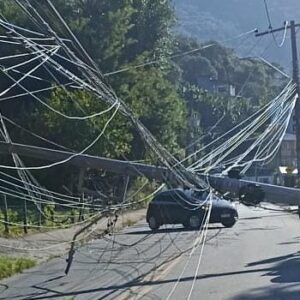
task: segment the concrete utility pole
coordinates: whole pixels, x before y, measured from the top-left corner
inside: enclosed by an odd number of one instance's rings
[[[209,180],[210,185],[216,190],[222,194],[229,193],[231,198],[238,198],[245,187],[249,187],[253,191],[257,187],[263,191],[265,201],[290,205],[300,205],[300,189],[291,188],[261,183],[255,183],[248,181],[216,176],[203,176],[195,174],[189,170],[185,170],[185,175],[189,178],[193,179],[193,175],[206,182]],[[161,167],[143,164],[87,155],[78,155],[70,160],[67,164],[75,166],[79,168],[85,168],[102,169],[117,174],[122,174],[126,176],[143,176],[163,182],[168,182],[178,186],[177,179],[173,172],[165,167]],[[0,155],[8,155],[12,153],[16,153],[21,156],[30,157],[37,159],[47,160],[52,162],[61,161],[70,158],[74,153],[32,146],[1,142],[0,140]]]
[[[295,93],[297,94],[297,97],[295,109],[296,141],[297,168],[298,170],[298,180],[300,177],[300,102],[299,98],[300,94],[299,71],[299,66],[298,57],[297,46],[296,27],[300,27],[300,24],[295,24],[295,21],[290,21],[289,25],[285,24],[285,26],[280,28],[275,29],[271,29],[267,31],[261,33],[257,33],[256,35],[257,37],[262,36],[268,34],[272,34],[276,32],[284,31],[289,29],[291,33],[291,48],[292,52],[293,74],[293,80],[296,85],[296,89]]]

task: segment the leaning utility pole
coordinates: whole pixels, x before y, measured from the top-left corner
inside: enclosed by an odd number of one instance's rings
[[[297,168],[298,170],[298,181],[300,177],[300,102],[299,98],[300,94],[299,71],[298,54],[297,50],[297,46],[296,27],[300,27],[300,24],[295,24],[295,21],[291,21],[289,25],[288,26],[285,22],[285,26],[280,28],[275,29],[271,29],[267,31],[261,33],[257,33],[256,35],[257,37],[262,36],[268,34],[272,34],[276,32],[284,31],[289,29],[291,33],[291,48],[292,52],[293,74],[293,80],[296,85],[296,89],[295,93],[297,94],[295,109],[296,141]]]

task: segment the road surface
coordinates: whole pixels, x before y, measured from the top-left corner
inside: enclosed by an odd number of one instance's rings
[[[178,226],[167,226],[153,235],[144,221],[104,240],[95,240],[77,251],[69,276],[64,276],[65,258],[54,259],[22,274],[0,283],[0,299],[64,299],[99,299],[174,299],[236,300],[241,299],[300,299],[300,224],[299,217],[282,211],[264,210],[260,208],[249,208],[238,204],[240,219],[233,228],[228,229],[216,224],[210,224],[199,270],[197,268],[202,247],[195,242],[199,241],[199,232],[187,231]]]

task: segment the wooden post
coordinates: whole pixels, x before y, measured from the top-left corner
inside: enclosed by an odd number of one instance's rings
[[[82,192],[83,186],[84,185],[85,171],[86,171],[85,168],[80,168],[80,170],[78,180],[78,186],[77,188],[78,192]]]
[[[122,203],[124,203],[126,199],[127,192],[130,179],[130,178],[127,174],[124,178],[123,188]]]
[[[51,209],[50,212],[50,218],[52,223],[54,223],[54,210]]]
[[[28,201],[24,200],[23,214],[23,218],[24,226],[23,225],[24,233],[26,234],[28,233],[27,220],[27,202]]]
[[[79,214],[78,220],[79,222],[84,221],[84,201],[85,203],[84,197],[84,193],[82,193],[81,202],[82,204],[80,209]]]
[[[95,201],[94,196],[91,196],[91,202],[92,206],[91,204],[91,210],[92,214],[96,211],[95,208]]]
[[[7,200],[6,195],[3,195],[4,205],[4,222],[5,230],[5,234],[9,234],[9,224],[8,211]]]
[[[74,209],[71,210],[71,215],[70,220],[71,218],[71,223],[74,224],[76,223],[76,213]]]
[[[43,222],[42,218],[43,220],[42,214],[43,216],[43,210],[42,212],[43,208],[42,203],[40,203],[39,205],[38,203],[38,208],[39,218],[38,220],[39,230],[41,230],[42,222]]]

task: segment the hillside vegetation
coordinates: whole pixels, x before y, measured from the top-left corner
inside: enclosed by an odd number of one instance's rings
[[[273,97],[283,83],[278,78],[277,73],[261,62],[253,59],[241,60],[235,51],[217,43],[203,51],[191,51],[204,45],[197,40],[187,38],[175,32],[176,18],[170,1],[151,0],[143,1],[133,0],[100,1],[88,0],[55,1],[57,8],[97,65],[105,75],[104,81],[109,84],[137,118],[142,122],[164,147],[181,159],[185,156],[187,147],[191,141],[187,137],[191,131],[195,132],[193,139],[198,137],[221,119],[222,123],[216,130],[218,135],[238,123]],[[29,76],[21,82],[30,91],[48,89],[38,95],[40,101],[28,94],[18,97],[18,102],[14,99],[1,102],[1,114],[14,122],[5,121],[12,142],[52,148],[66,149],[79,152],[87,147],[94,139],[93,147],[89,147],[88,154],[124,160],[141,160],[150,163],[158,163],[158,158],[150,152],[130,120],[120,113],[113,115],[111,111],[104,115],[86,119],[73,119],[69,117],[94,115],[107,109],[108,105],[98,96],[88,91],[69,87],[62,88],[57,82],[64,83],[64,77],[53,69],[55,80],[42,68],[36,71],[35,75],[47,80],[38,80]],[[51,190],[81,196],[81,192],[78,187],[79,170],[69,165],[59,165],[54,167],[32,172],[41,184]],[[90,169],[85,174],[86,186],[107,195],[103,204],[119,201],[122,190],[123,177],[96,170]],[[230,97],[207,92],[198,85],[199,76],[217,77],[222,83],[235,85],[238,97]],[[0,0],[0,12],[11,22],[35,30],[34,24],[12,1]],[[72,211],[56,212],[53,206],[48,214],[44,206],[44,224],[63,223],[60,218],[63,213],[65,224],[72,224],[75,217]],[[10,215],[10,222],[21,222],[24,213],[22,207],[24,199],[15,197],[11,192],[8,196],[9,209],[13,209],[16,215]],[[23,49],[14,45],[1,43],[0,50],[2,56],[20,53]],[[43,215],[33,204],[27,208],[32,217],[28,217],[28,223],[36,224],[38,214]],[[51,9],[43,2],[32,0],[43,16],[50,16]],[[4,73],[0,73],[0,91],[5,91],[13,84]],[[141,193],[135,193],[144,183],[134,179],[130,182],[129,189],[138,200]],[[56,18],[49,18],[50,25],[60,36],[67,36]],[[185,1],[184,12],[202,7],[191,1]],[[47,162],[24,158],[24,165],[45,165]],[[195,110],[197,117],[197,128],[190,128],[190,120]],[[199,29],[213,33],[213,21],[209,27],[205,21]],[[4,165],[14,164],[10,157],[1,156],[0,163]],[[21,94],[23,90],[14,86],[9,95]],[[18,57],[9,61],[4,67],[19,64]],[[29,64],[23,67],[21,72],[27,73],[33,66]],[[125,69],[126,73],[106,74],[111,72]],[[62,67],[71,68],[66,61],[61,61]],[[187,53],[191,55],[178,55],[172,60],[173,54]],[[104,133],[100,139],[95,139],[104,128]],[[237,26],[233,17],[227,16],[233,20],[232,27]],[[213,4],[217,1],[210,1],[210,7],[213,11]],[[10,171],[11,175],[18,176],[16,172]],[[7,186],[1,187],[5,194]],[[110,126],[105,127],[111,117]],[[42,136],[42,140],[31,134]],[[144,193],[154,190],[150,187]],[[158,63],[146,64],[154,60]],[[12,74],[17,79],[21,75]],[[2,29],[1,34],[7,34]]]
[[[269,24],[266,15],[265,8],[263,0],[228,0],[224,1],[216,0],[188,0],[184,1],[174,0],[178,21],[178,30],[184,35],[194,37],[201,40],[224,40],[257,27],[261,31],[268,30]],[[300,21],[300,1],[296,0],[273,0],[268,2],[270,15],[273,27],[277,27],[281,26],[285,20],[291,20]],[[286,66],[290,65],[290,53],[287,46],[279,50],[274,43],[268,48],[268,52],[264,54],[270,59]],[[237,49],[240,54],[249,55],[248,52],[255,42],[255,37],[248,39],[241,47],[240,42],[227,44]],[[263,42],[259,44],[255,53],[262,53],[271,40],[271,36],[264,38]],[[282,33],[277,33],[278,44],[282,38]]]

